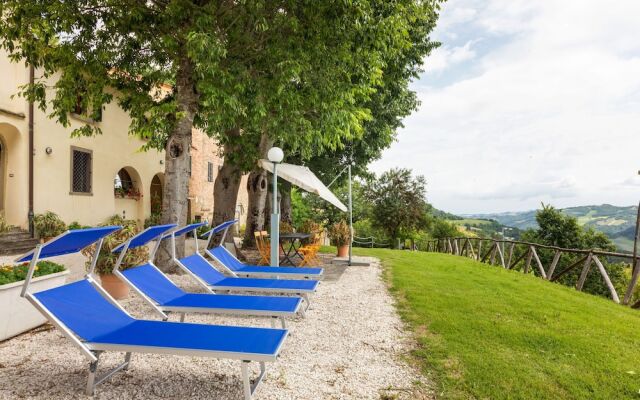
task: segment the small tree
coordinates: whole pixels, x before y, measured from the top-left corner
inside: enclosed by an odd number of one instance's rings
[[[372,211],[372,217],[373,225],[385,231],[388,237],[395,242],[401,237],[403,231],[408,232],[422,229],[427,225],[426,211],[428,207],[425,199],[426,191],[426,183],[423,176],[412,177],[412,171],[408,169],[392,169],[381,175],[378,179],[374,180],[370,188],[370,197],[373,204]]]
[[[536,220],[539,227],[535,229],[530,229],[524,232],[520,238],[524,241],[567,248],[588,249],[599,249],[607,251],[615,251],[615,246],[606,235],[591,228],[586,229],[580,226],[576,218],[565,214],[552,206],[543,204],[541,209],[536,213]],[[604,258],[600,258],[603,263],[614,286],[619,290],[624,290],[628,282],[628,277],[625,273],[625,265],[618,263],[610,263]],[[588,275],[582,291],[606,297],[610,296],[609,291],[600,274],[593,271]],[[575,285],[581,273],[581,268],[574,268],[557,281],[570,287]],[[579,260],[580,255],[564,253],[555,271],[560,271]],[[544,266],[550,264],[555,252],[545,249],[538,249],[538,254]]]

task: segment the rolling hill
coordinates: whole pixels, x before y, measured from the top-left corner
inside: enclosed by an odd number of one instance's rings
[[[576,217],[581,225],[591,227],[608,235],[618,246],[621,250],[628,251],[632,251],[638,207],[634,206],[623,207],[605,204],[601,205],[597,205],[573,207],[562,209],[564,213]],[[468,218],[491,219],[497,221],[501,224],[524,230],[528,228],[535,228],[537,225],[535,220],[536,210],[520,212],[511,212],[488,214],[481,214],[463,215]]]

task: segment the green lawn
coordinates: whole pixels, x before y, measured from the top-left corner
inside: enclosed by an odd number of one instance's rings
[[[423,371],[434,379],[439,397],[451,399],[640,399],[640,312],[617,305],[608,300],[580,293],[570,288],[546,282],[534,277],[485,265],[465,258],[442,254],[374,249],[355,249],[356,254],[375,256],[383,260],[393,294],[398,298],[400,314],[417,336],[419,345],[414,354]]]

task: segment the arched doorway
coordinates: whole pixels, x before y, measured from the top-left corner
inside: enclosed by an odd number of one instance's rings
[[[163,192],[163,178],[162,174],[158,173],[153,178],[151,182],[150,189],[150,206],[151,214],[159,214],[162,212]]]
[[[123,167],[116,172],[114,179],[115,212],[124,218],[141,222],[143,218],[143,199],[140,175],[133,167]]]
[[[14,125],[4,122],[0,122],[0,210],[3,214],[5,219],[8,224],[24,228],[28,228],[28,169],[27,142],[24,137]]]

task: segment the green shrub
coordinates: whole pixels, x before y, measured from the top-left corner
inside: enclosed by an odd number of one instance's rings
[[[212,228],[208,225],[203,225],[197,229],[196,233],[199,239],[200,238],[201,238],[204,233],[208,232]]]
[[[132,237],[141,231],[135,220],[124,220],[120,215],[114,215],[99,226],[111,226],[118,225],[124,228],[107,236],[104,241],[97,262],[95,272],[99,274],[111,274],[120,253],[112,253],[112,250]],[[149,257],[147,246],[141,246],[134,249],[128,250],[120,268],[122,270],[146,263]],[[83,249],[82,254],[90,258],[94,255],[96,244]],[[87,261],[86,268],[90,267],[92,261]]]
[[[66,224],[62,221],[58,215],[50,211],[48,211],[43,214],[39,214],[35,215],[33,221],[35,230],[39,238],[52,238],[57,236],[65,232],[66,228]]]
[[[9,225],[6,221],[4,214],[0,212],[0,233],[4,233],[9,231],[11,229],[11,225]]]
[[[144,227],[145,229],[151,226],[155,226],[160,224],[161,222],[161,213],[152,213],[149,217],[145,219],[144,223]]]
[[[16,265],[0,266],[0,285],[3,285],[24,280],[26,277],[28,271],[29,265],[27,262],[22,264]],[[39,261],[36,266],[33,277],[42,276],[64,271],[65,267],[62,265],[49,261]]]
[[[82,225],[78,222],[76,221],[72,221],[67,227],[67,229],[72,230],[82,229],[91,228],[91,226]]]

